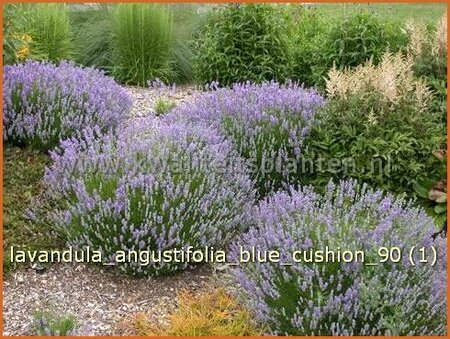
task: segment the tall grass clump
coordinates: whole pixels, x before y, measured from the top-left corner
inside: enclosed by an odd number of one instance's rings
[[[292,64],[291,51],[287,38],[283,29],[283,20],[277,9],[271,4],[230,4],[212,11],[204,27],[199,33],[194,45],[195,56],[194,61],[194,70],[197,80],[203,84],[217,81],[222,85],[227,86],[237,82],[248,81],[259,83],[266,81],[275,80],[282,82],[289,78]]]
[[[301,176],[299,162],[303,149],[304,141],[308,134],[314,121],[315,113],[324,103],[324,99],[316,91],[304,88],[294,83],[281,84],[274,82],[258,84],[249,83],[235,84],[231,88],[217,88],[216,84],[209,85],[211,91],[204,93],[191,102],[175,108],[166,118],[170,120],[186,120],[194,125],[201,121],[216,128],[230,140],[249,166],[252,177],[255,181],[259,195],[263,196],[272,190],[276,190],[288,183],[295,183]]]
[[[253,202],[253,186],[244,168],[239,170],[232,166],[236,154],[228,143],[218,136],[216,132],[200,125],[196,127],[179,124],[158,124],[157,119],[135,121],[117,135],[109,134],[101,135],[98,128],[86,130],[78,137],[63,141],[58,150],[52,153],[52,163],[45,174],[45,196],[58,207],[44,216],[67,240],[68,244],[78,249],[87,248],[102,252],[103,261],[115,263],[121,271],[135,275],[160,275],[182,270],[193,265],[193,261],[167,258],[175,250],[182,252],[190,246],[202,250],[207,246],[221,249],[241,230],[241,218]],[[144,253],[133,259],[116,257],[119,251]]]
[[[24,63],[14,66],[5,66],[3,80],[3,121],[4,125],[3,134],[4,140],[9,143],[21,146],[30,146],[35,149],[46,151],[54,147],[60,139],[70,137],[83,128],[98,125],[104,131],[116,128],[126,117],[131,107],[131,100],[127,92],[112,79],[105,76],[102,72],[95,69],[78,67],[71,63],[62,62],[57,66],[49,63],[30,60]]]
[[[171,54],[173,61],[174,80],[178,83],[183,83],[191,81],[194,79],[193,61],[194,57],[194,49],[192,41],[196,35],[201,29],[205,21],[206,13],[200,12],[198,10],[201,5],[191,4],[172,4],[171,7],[174,19],[173,36],[173,44]]]
[[[440,148],[446,137],[445,127],[440,123],[441,115],[430,108],[434,95],[424,81],[414,77],[411,59],[398,54],[385,53],[377,66],[371,61],[352,69],[341,70],[334,68],[329,71],[326,86],[328,103],[317,116],[317,123],[313,127],[305,148],[304,154],[310,164],[303,176],[305,184],[324,187],[331,178],[339,179],[352,178],[358,179],[375,187],[400,194],[414,195],[413,185],[417,181],[439,174],[439,164],[432,154]]]
[[[238,260],[242,245],[244,250],[277,251],[280,255],[280,262],[247,262],[236,267],[233,271],[256,318],[267,325],[272,335],[325,336],[383,336],[446,335],[446,240],[439,237],[433,240],[433,234],[436,230],[433,220],[411,203],[357,184],[353,181],[344,181],[337,185],[329,183],[323,196],[308,188],[277,193],[259,204],[252,213],[248,223],[250,230],[233,245],[230,260]],[[422,247],[429,251],[428,262],[421,261],[420,251]],[[430,245],[435,247],[437,261],[433,267]],[[409,254],[414,245],[417,251],[413,254],[414,266],[409,259]],[[379,263],[369,267],[368,263]]]
[[[158,78],[164,81],[169,80],[173,75],[171,52],[173,37],[173,14],[166,5],[143,3],[138,4],[118,4],[113,11],[113,61],[114,67],[113,74],[119,80],[125,83],[145,86],[148,82]]]
[[[43,3],[39,4],[28,4],[26,14],[29,17],[26,29],[30,29],[33,43],[32,46],[33,54],[35,54],[37,59],[58,62],[62,60],[71,59],[73,55],[73,39],[69,15],[69,10],[67,4],[52,3],[46,4]]]
[[[100,7],[87,10],[83,10],[75,12],[71,15],[74,32],[74,42],[76,49],[74,53],[74,59],[79,63],[85,66],[98,68],[104,70],[110,74],[113,66],[112,53],[112,20],[111,16],[112,8],[108,5],[101,5]]]

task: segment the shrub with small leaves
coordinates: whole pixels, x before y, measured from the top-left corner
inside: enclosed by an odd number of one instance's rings
[[[97,125],[103,130],[114,129],[126,116],[131,106],[131,100],[126,90],[122,88],[112,79],[105,76],[102,72],[95,69],[78,67],[70,63],[63,62],[58,66],[42,62],[29,61],[16,66],[4,66],[3,93],[4,103],[3,108],[4,138],[8,143],[20,145],[29,145],[37,149],[48,150],[55,146],[61,138],[69,137],[82,128]]]
[[[74,316],[66,316],[56,317],[50,313],[46,312],[36,312],[34,315],[33,325],[34,327],[35,335],[40,336],[72,336],[76,335],[76,322]]]
[[[407,36],[397,23],[384,20],[375,14],[365,11],[355,11],[341,19],[330,24],[328,18],[320,14],[305,10],[300,16],[298,22],[294,22],[294,71],[291,78],[301,81],[310,86],[314,85],[321,88],[325,87],[325,80],[328,70],[334,66],[339,69],[347,67],[355,67],[372,59],[374,64],[378,64],[386,51],[397,52],[406,49]]]
[[[179,124],[168,125],[152,119],[136,120],[116,136],[111,133],[101,136],[99,129],[85,129],[80,137],[63,141],[59,149],[51,154],[53,162],[45,173],[46,197],[55,203],[55,210],[49,212],[47,218],[68,239],[68,244],[78,249],[87,247],[91,250],[101,251],[104,262],[116,263],[118,251],[124,251],[126,256],[133,251],[141,253],[137,260],[132,259],[117,263],[120,270],[135,275],[156,275],[169,273],[191,266],[192,262],[167,259],[158,256],[173,250],[182,251],[190,246],[196,249],[202,249],[206,246],[217,248],[222,247],[241,230],[239,226],[242,215],[253,202],[253,186],[244,169],[240,171],[231,166],[236,155],[231,146],[213,131],[200,125],[196,127]],[[148,253],[147,258],[143,260],[142,253]]]
[[[297,163],[302,153],[303,141],[308,134],[314,119],[315,111],[324,104],[324,100],[316,91],[304,88],[294,83],[283,85],[274,82],[257,85],[248,82],[244,84],[234,84],[231,89],[225,88],[218,89],[215,83],[210,86],[211,91],[201,95],[194,100],[178,107],[166,117],[169,121],[178,120],[187,120],[194,125],[200,121],[213,126],[221,131],[221,133],[231,140],[250,168],[251,174],[256,183],[258,191],[261,196],[290,182],[295,183],[301,174]]]
[[[256,317],[269,326],[272,334],[308,336],[317,335],[329,336],[378,335],[396,336],[403,335],[446,335],[446,240],[439,237],[433,240],[433,235],[436,230],[432,220],[423,210],[413,207],[412,203],[370,189],[353,181],[345,181],[336,186],[330,182],[323,196],[314,192],[312,188],[293,189],[273,195],[256,207],[247,224],[252,228],[231,247],[230,260],[235,261],[241,251],[240,246],[248,250],[254,248],[262,252],[272,250],[280,252],[280,262],[246,262],[232,269],[237,281],[241,286]],[[427,254],[428,262],[420,262],[422,246]],[[433,267],[430,245],[436,250],[436,262]],[[415,266],[410,263],[409,254],[414,245],[416,249],[413,255]],[[338,261],[339,250],[342,256]]]
[[[282,19],[272,4],[230,4],[214,11],[203,29],[195,40],[194,72],[198,80],[204,84],[217,80],[221,85],[227,86],[237,82],[246,81],[261,82],[275,79],[279,81],[283,81],[289,78],[292,65],[292,58],[289,45],[283,30]]]

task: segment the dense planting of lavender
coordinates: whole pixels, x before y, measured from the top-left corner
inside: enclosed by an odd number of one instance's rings
[[[304,140],[309,132],[316,110],[324,104],[324,100],[314,89],[306,89],[294,83],[283,85],[273,82],[258,85],[248,82],[241,84],[235,84],[230,88],[220,88],[214,83],[209,86],[210,91],[197,97],[194,101],[181,106],[166,118],[170,121],[179,120],[187,120],[194,124],[200,121],[212,125],[233,142],[236,148],[245,159],[258,188],[259,194],[262,196],[289,183],[298,182],[299,166]]]
[[[201,126],[187,126],[175,123],[168,125],[152,119],[136,120],[117,135],[111,133],[101,136],[98,128],[84,130],[80,136],[63,141],[59,149],[51,153],[53,163],[45,172],[46,195],[58,207],[50,216],[51,222],[66,235],[69,244],[78,248],[89,246],[91,250],[100,250],[107,261],[115,261],[114,253],[118,251],[161,251],[190,246],[202,249],[206,246],[223,247],[238,231],[242,215],[251,207],[254,197],[253,185],[244,169],[239,171],[231,167],[231,162],[238,156],[229,143],[212,130]],[[142,267],[139,262],[119,265],[121,270],[135,275],[159,275],[186,268],[189,264],[177,262],[157,264],[151,263]]]
[[[86,127],[98,125],[104,130],[116,127],[127,114],[131,106],[131,100],[125,90],[112,79],[106,76],[100,71],[95,69],[78,67],[66,62],[61,62],[58,66],[43,62],[28,61],[23,64],[4,67],[3,90],[4,106],[3,104],[4,139],[9,142],[21,145],[30,145],[36,148],[47,150],[56,145],[61,138],[70,137],[74,132]]]
[[[247,295],[256,315],[270,326],[273,333],[296,335],[444,335],[446,330],[446,240],[438,238],[433,240],[432,235],[436,230],[432,220],[420,209],[413,207],[411,203],[384,194],[380,191],[373,191],[348,180],[337,185],[330,183],[323,197],[309,188],[278,193],[261,202],[251,215],[252,229],[233,245],[232,256],[234,260],[239,253],[239,245],[249,249],[253,246],[260,251],[276,249],[282,253],[281,262],[293,265],[285,266],[276,263],[246,263],[234,270],[236,278]],[[333,250],[363,250],[365,263],[379,262],[378,249],[383,246],[390,248],[396,246],[402,250],[401,260],[395,264],[389,260],[376,266],[367,266],[361,262],[295,263],[291,255],[294,250],[325,250],[326,246]],[[432,255],[427,263],[419,263],[419,247],[434,245],[437,251],[437,264],[431,267]],[[408,260],[408,253],[412,246],[417,246],[414,267]]]

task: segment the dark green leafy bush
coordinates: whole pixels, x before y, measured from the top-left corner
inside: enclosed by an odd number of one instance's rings
[[[271,5],[263,4],[249,4],[247,5],[230,5],[219,9],[212,13],[205,26],[195,42],[194,71],[199,82],[206,83],[217,81],[222,85],[229,85],[236,82],[249,81],[258,83],[275,79],[279,81],[283,81],[290,77],[292,60],[289,44],[287,40],[282,26],[283,20],[277,9]]]
[[[432,152],[438,149],[445,138],[445,130],[439,122],[439,115],[429,109],[432,94],[422,81],[414,80],[409,59],[404,58],[400,55],[385,54],[378,66],[369,63],[354,70],[343,72],[333,69],[330,73],[327,82],[327,90],[329,101],[325,109],[318,116],[319,123],[313,127],[305,152],[305,158],[312,164],[303,175],[304,183],[311,183],[317,186],[323,186],[332,178],[356,178],[373,186],[394,192],[414,195],[413,184],[427,177],[439,177],[436,158],[432,157]]]
[[[294,30],[295,51],[294,56],[294,67],[293,78],[310,86],[315,85],[324,88],[326,73],[334,64],[337,68],[354,67],[363,63],[370,59],[376,64],[380,61],[383,54],[386,50],[396,52],[405,48],[407,43],[407,36],[401,28],[398,23],[390,22],[383,20],[374,14],[367,12],[354,12],[342,20],[338,20],[330,24],[329,20],[314,11],[301,11],[299,18],[292,23],[296,26]]]
[[[327,60],[329,64],[335,64],[341,66],[356,66],[361,64],[372,58],[376,64],[380,61],[384,52],[388,49],[392,52],[396,52],[407,44],[406,36],[401,32],[400,27],[393,23],[384,21],[375,15],[368,12],[361,12],[348,17],[343,20],[338,22],[333,28],[328,36],[328,42],[325,46],[332,49],[328,51]]]
[[[315,86],[318,82],[322,82],[323,76],[328,69],[327,63],[323,62],[323,50],[328,30],[328,24],[326,20],[322,15],[315,11],[307,10],[302,10],[295,16],[291,17],[292,33],[292,40],[294,44],[293,55],[294,60],[293,69],[293,77],[301,83],[303,83],[307,86]]]

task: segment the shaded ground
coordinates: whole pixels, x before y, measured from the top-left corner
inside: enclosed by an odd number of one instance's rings
[[[10,261],[9,254],[9,249],[11,245],[18,246],[22,246],[24,250],[39,250],[55,248],[61,246],[61,241],[56,238],[49,235],[49,231],[46,226],[30,222],[25,216],[25,214],[35,196],[37,196],[41,193],[42,187],[41,182],[45,167],[49,161],[49,157],[36,151],[15,147],[5,146],[3,155],[4,159],[3,164],[3,180],[4,200],[3,207],[4,211],[3,226],[3,234],[4,240],[3,244],[4,256],[3,265],[5,274],[9,274],[15,267]]]

